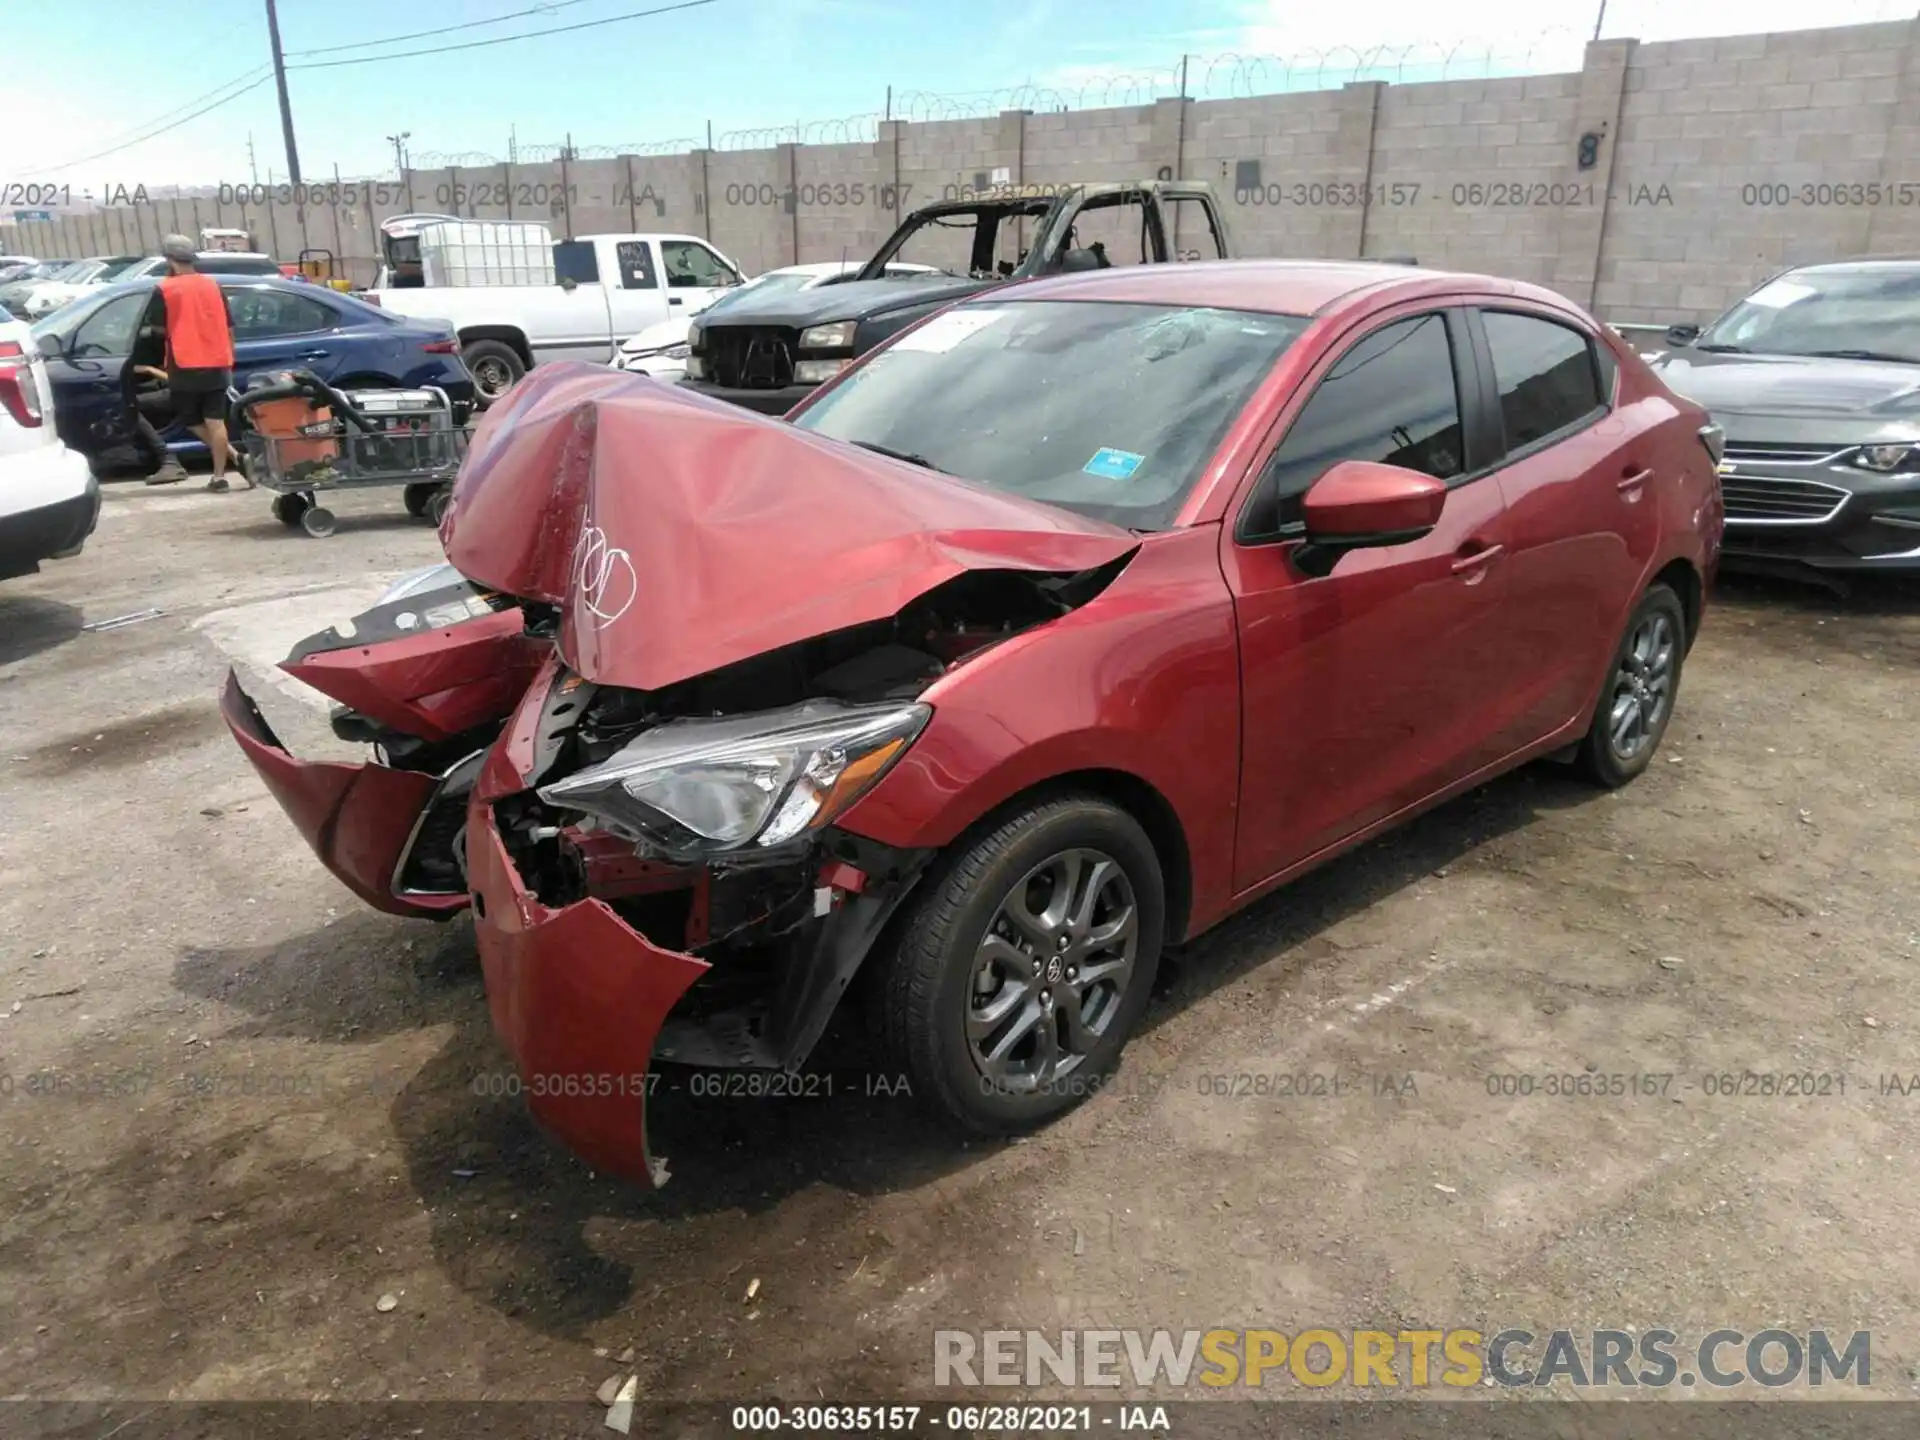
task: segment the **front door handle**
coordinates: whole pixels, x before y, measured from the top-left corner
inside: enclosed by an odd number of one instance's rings
[[[1621,493],[1631,496],[1637,495],[1639,491],[1652,477],[1654,473],[1651,468],[1644,468],[1625,474],[1617,483],[1616,487]]]
[[[327,358],[332,354],[329,350],[322,348],[300,352],[299,358],[306,360],[318,360]]]
[[[684,298],[680,297],[670,297],[668,303],[672,306],[680,306],[684,305]]]
[[[1504,546],[1500,544],[1491,544],[1467,554],[1456,555],[1451,567],[1452,573],[1458,575],[1483,573],[1485,568],[1504,552]]]

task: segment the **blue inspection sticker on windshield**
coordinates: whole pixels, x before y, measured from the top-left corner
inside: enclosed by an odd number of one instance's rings
[[[1130,478],[1144,462],[1145,457],[1139,454],[1107,447],[1103,447],[1097,451],[1082,468],[1083,472],[1097,477],[1121,480]]]

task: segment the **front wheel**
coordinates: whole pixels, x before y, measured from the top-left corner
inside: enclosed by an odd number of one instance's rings
[[[477,340],[462,345],[462,358],[475,383],[477,405],[484,408],[504,397],[524,374],[526,368],[519,354],[506,342],[495,340]]]
[[[1101,1087],[1149,999],[1165,925],[1164,881],[1155,849],[1137,821],[1097,796],[1069,794],[1022,810],[949,853],[905,916],[878,988],[880,1030],[888,1055],[938,1113],[964,1131],[983,1134],[1019,1132],[1058,1116]]]
[[[1607,788],[1621,787],[1646,770],[1670,722],[1686,650],[1686,619],[1677,594],[1665,584],[1654,584],[1645,592],[1629,619],[1577,759],[1578,768],[1592,781]]]

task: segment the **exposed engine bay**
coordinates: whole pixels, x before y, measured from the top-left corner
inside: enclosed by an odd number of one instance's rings
[[[674,1010],[655,1049],[660,1058],[698,1064],[792,1068],[811,1049],[867,950],[931,857],[883,848],[832,827],[830,818],[878,778],[906,741],[886,727],[922,723],[928,708],[914,703],[933,681],[997,642],[1068,613],[1099,593],[1125,561],[1069,577],[1013,571],[970,571],[928,593],[890,619],[821,636],[652,692],[601,686],[564,672],[545,697],[535,737],[534,788],[496,801],[493,820],[521,878],[543,904],[556,909],[596,897],[655,945],[697,956],[713,967]],[[764,826],[747,817],[726,832],[709,817],[671,814],[680,799],[669,780],[660,790],[592,786],[595,771],[646,760],[651,744],[667,757],[737,754],[757,768],[744,793],[767,792]],[[810,804],[816,807],[787,835],[779,816]],[[724,761],[692,761],[709,789]],[[781,767],[776,754],[784,742],[806,755]],[[776,759],[745,753],[757,743]],[[529,626],[545,623],[530,607]]]

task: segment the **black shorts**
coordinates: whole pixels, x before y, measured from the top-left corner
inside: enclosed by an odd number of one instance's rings
[[[215,420],[225,423],[229,412],[228,389],[231,383],[231,371],[224,369],[181,369],[169,371],[168,386],[176,419],[189,427]]]

